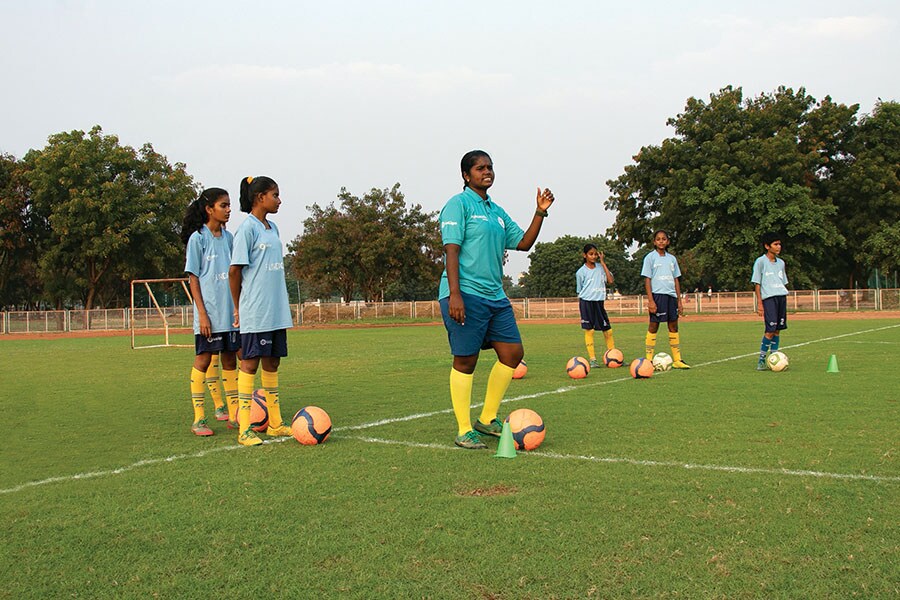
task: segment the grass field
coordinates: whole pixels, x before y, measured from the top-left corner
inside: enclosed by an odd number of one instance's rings
[[[595,369],[586,380],[572,381],[563,372],[567,357],[585,353],[578,325],[522,325],[529,371],[525,379],[512,382],[502,412],[525,406],[542,414],[549,433],[540,449],[511,460],[494,458],[495,441],[487,452],[456,450],[447,383],[450,360],[442,326],[292,331],[281,371],[282,410],[288,416],[309,403],[324,407],[336,428],[323,446],[303,447],[291,440],[243,449],[221,422],[211,421],[215,437],[191,436],[187,378],[193,354],[189,349],[130,350],[128,338],[0,341],[5,359],[0,405],[10,420],[0,462],[0,597],[184,598],[315,597],[380,598],[831,598],[900,596],[900,398],[895,360],[900,352],[900,323],[884,320],[795,321],[782,337],[792,367],[782,374],[754,371],[761,327],[757,322],[699,323],[684,319],[681,340],[692,369],[631,381],[625,369]],[[645,324],[617,324],[616,340],[629,359],[641,353]],[[474,401],[480,402],[493,354],[484,354],[476,375]],[[841,373],[825,373],[829,355],[837,355]],[[657,350],[669,350],[663,334]]]

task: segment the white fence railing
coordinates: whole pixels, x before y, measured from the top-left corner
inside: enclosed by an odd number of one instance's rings
[[[408,302],[361,302],[339,303],[311,302],[291,305],[295,325],[359,322],[441,321],[439,302],[433,300]],[[126,308],[112,309],[31,311],[0,311],[0,334],[76,332],[129,330],[130,310]],[[788,298],[789,312],[806,312],[900,311],[900,289],[864,289],[860,290],[805,290],[791,291]],[[687,293],[682,300],[687,314],[747,314],[755,312],[754,292],[717,292],[713,293]],[[517,319],[565,319],[579,317],[578,298],[528,298],[511,300]],[[609,297],[605,303],[608,314],[622,316],[639,315],[645,312],[646,298],[642,295]],[[170,328],[192,328],[193,306],[172,306],[163,309]],[[155,308],[135,308],[134,315],[135,329],[154,330],[164,328],[163,320]]]

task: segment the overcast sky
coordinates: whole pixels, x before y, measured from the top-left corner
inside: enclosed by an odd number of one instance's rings
[[[492,155],[498,176],[490,194],[524,227],[532,218],[536,187],[551,187],[557,199],[538,241],[604,232],[615,217],[602,207],[610,192],[604,182],[620,175],[642,145],[656,144],[673,133],[665,121],[681,112],[688,97],[706,98],[726,85],[742,86],[748,98],[784,85],[871,111],[877,99],[900,100],[900,3],[893,1],[666,2],[398,1],[340,1],[312,2],[0,0],[0,58],[4,82],[0,96],[0,151],[22,157],[30,148],[42,148],[52,133],[100,126],[135,148],[148,141],[171,162],[183,162],[200,185],[226,187],[236,205],[240,177],[266,174],[278,181],[284,203],[276,218],[285,244],[301,233],[307,205],[331,203],[343,186],[356,195],[399,182],[407,200],[435,212],[462,187],[458,161],[465,152],[479,147]],[[515,253],[506,271],[514,275],[527,268],[526,253]],[[230,227],[235,228],[245,216],[235,210]]]

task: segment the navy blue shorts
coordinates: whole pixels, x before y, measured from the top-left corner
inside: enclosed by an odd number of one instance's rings
[[[604,301],[595,301],[579,299],[579,306],[581,318],[581,327],[585,330],[597,330],[606,331],[611,329],[611,325],[604,305]]]
[[[650,313],[650,322],[669,322],[678,320],[678,302],[677,297],[664,294],[657,294],[653,293],[653,299],[657,308],[656,313]]]
[[[780,331],[787,328],[786,320],[787,314],[787,296],[773,296],[762,300],[763,306],[765,329],[767,333]]]
[[[287,356],[287,335],[286,328],[272,331],[259,333],[245,333],[241,334],[242,359],[247,359],[259,357],[283,357]]]
[[[238,331],[232,331],[232,332],[214,333],[209,337],[205,337],[199,334],[195,335],[195,354],[198,355],[205,353],[210,353],[217,354],[221,352],[236,352],[241,346],[241,337]]]
[[[480,350],[492,347],[492,342],[521,344],[521,338],[510,301],[507,297],[500,300],[490,300],[461,292],[465,308],[465,324],[461,325],[449,316],[449,296],[439,301],[452,355],[457,356],[468,356],[477,355]]]

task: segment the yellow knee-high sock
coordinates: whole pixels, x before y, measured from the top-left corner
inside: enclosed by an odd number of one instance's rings
[[[645,338],[645,356],[648,360],[652,360],[654,353],[655,346],[657,338],[657,334],[648,332]]]
[[[511,381],[515,369],[503,364],[498,361],[493,367],[488,380],[484,404],[479,419],[482,423],[487,424],[497,417],[498,411],[503,397],[506,392]]]
[[[238,388],[239,408],[238,412],[239,436],[245,431],[250,428],[251,418],[251,407],[255,378],[255,374],[246,373],[241,370],[238,374]]]
[[[611,350],[615,348],[615,343],[613,333],[614,332],[610,329],[603,332],[606,346],[607,350]]]
[[[594,331],[589,329],[584,331],[584,336],[585,344],[587,351],[590,360],[596,360],[596,356],[594,342]]]
[[[190,385],[191,399],[194,412],[194,422],[204,418],[205,417],[204,404],[205,397],[204,384],[204,372],[192,367],[190,377]]]
[[[680,348],[680,342],[679,333],[675,332],[669,332],[668,336],[673,360],[676,362],[682,361],[682,358]]]
[[[228,370],[222,369],[222,375],[223,385],[227,402],[230,422],[236,422],[239,405],[238,388],[238,370]]]
[[[275,428],[280,427],[283,423],[280,409],[278,385],[278,372],[262,370],[261,377],[262,386],[266,394],[266,403],[268,412],[269,426]]]
[[[217,409],[225,405],[224,404],[219,385],[219,356],[214,354],[205,375],[204,382],[209,390],[211,396],[215,407]]]
[[[455,369],[451,369],[450,376],[450,391],[452,407],[458,424],[458,435],[462,435],[472,430],[470,413],[471,403],[471,397],[474,375],[460,372]]]

